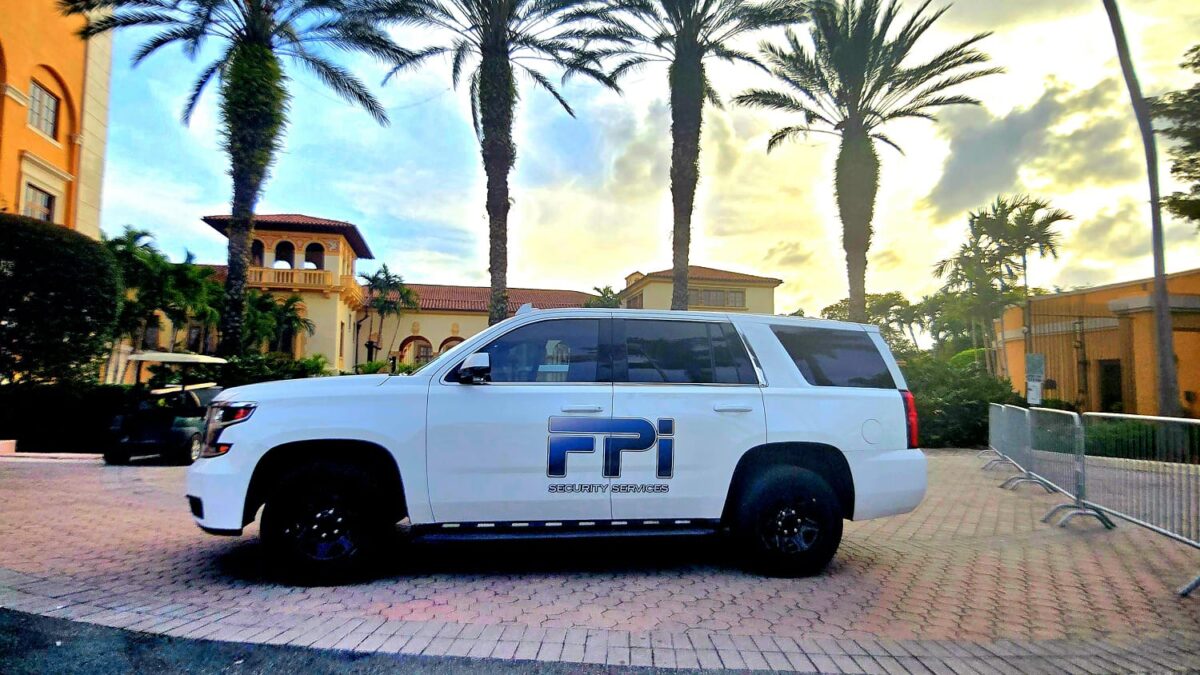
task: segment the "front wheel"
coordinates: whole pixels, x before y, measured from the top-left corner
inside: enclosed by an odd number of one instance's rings
[[[824,570],[838,549],[842,535],[842,517],[837,496],[823,478],[812,471],[792,466],[781,466],[767,470],[752,481],[740,500],[734,530],[748,553],[747,564],[754,571],[771,576],[794,577],[815,575]]]
[[[320,462],[295,470],[283,478],[266,501],[261,522],[261,536],[273,574],[298,583],[337,583],[361,577],[375,564],[390,530],[383,495],[374,480],[358,469],[334,463]]]

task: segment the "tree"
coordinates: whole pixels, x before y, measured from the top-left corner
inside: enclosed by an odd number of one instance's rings
[[[458,86],[469,61],[476,62],[467,79],[473,123],[479,142],[486,179],[486,207],[489,223],[489,270],[490,278],[489,325],[507,318],[507,223],[511,203],[508,177],[515,163],[516,149],[511,133],[519,92],[516,75],[523,75],[532,86],[546,90],[572,117],[575,113],[552,81],[538,66],[548,66],[562,72],[564,81],[573,76],[584,76],[616,90],[615,81],[600,69],[601,52],[594,50],[593,43],[619,40],[616,30],[601,25],[612,13],[597,0],[378,0],[376,16],[388,22],[434,28],[446,32],[450,44],[425,50],[400,63],[389,77],[436,54],[451,54],[453,86]]]
[[[1039,257],[1057,257],[1060,238],[1054,225],[1073,218],[1063,210],[1051,208],[1047,201],[1023,195],[1013,197],[1000,196],[978,216],[982,227],[996,243],[1006,271],[1011,275],[1014,264],[1023,276],[1023,319],[1026,353],[1032,353],[1032,319],[1029,299],[1028,254],[1035,251]]]
[[[274,342],[277,352],[284,352],[289,337],[293,338],[302,332],[309,336],[314,335],[317,325],[300,311],[303,300],[301,296],[294,294],[280,302],[276,302],[272,308],[272,313],[274,321]]]
[[[118,264],[106,246],[79,233],[58,225],[11,214],[0,214],[0,311],[0,384],[74,381],[82,382],[94,379],[98,364],[108,348],[118,316],[123,290]]]
[[[194,58],[208,41],[220,43],[220,56],[203,68],[186,101],[181,118],[188,123],[205,88],[215,78],[220,80],[220,112],[223,146],[229,157],[232,186],[231,220],[228,229],[228,264],[220,350],[225,355],[238,353],[244,345],[243,330],[246,296],[246,272],[249,262],[255,208],[280,145],[287,121],[289,96],[283,58],[305,69],[344,99],[365,109],[378,123],[385,124],[388,118],[382,106],[355,75],[314,49],[327,48],[349,53],[360,52],[394,65],[412,59],[414,54],[396,45],[372,20],[368,12],[373,0],[57,0],[64,14],[83,15],[88,21],[79,34],[86,39],[106,32],[133,27],[155,27],[159,32],[142,44],[132,57],[135,65],[165,46],[179,44],[189,58]]]
[[[245,320],[242,336],[244,343],[241,349],[241,353],[265,351],[276,337],[276,302],[272,294],[251,290],[246,295]]]
[[[1156,335],[1158,414],[1164,416],[1179,416],[1182,412],[1179,395],[1170,307],[1165,275],[1164,241],[1158,180],[1157,153],[1149,106],[1142,94],[1133,64],[1116,0],[1103,0],[1113,34],[1119,61],[1142,137],[1148,177],[1154,273],[1153,301]]]
[[[619,294],[609,284],[604,287],[593,287],[598,297],[590,298],[584,302],[584,307],[595,308],[620,308],[620,299]]]
[[[917,320],[916,315],[911,312],[912,304],[899,292],[894,291],[881,294],[867,294],[867,307],[868,323],[878,326],[885,340],[894,351],[908,352],[916,349],[916,338],[912,323]],[[842,321],[849,321],[849,298],[845,298],[824,308],[820,312],[821,318]]]
[[[1177,143],[1169,152],[1172,159],[1171,174],[1188,186],[1187,192],[1176,192],[1164,199],[1167,209],[1181,218],[1193,221],[1200,227],[1200,81],[1187,89],[1171,92],[1151,100],[1151,112],[1157,118],[1168,123],[1158,132]],[[1200,44],[1187,51],[1182,66],[1200,75]]]
[[[900,25],[898,0],[817,0],[810,5],[812,49],[803,45],[795,32],[787,31],[785,48],[766,43],[760,47],[773,75],[787,88],[783,90],[751,89],[733,99],[738,104],[799,115],[799,123],[778,129],[768,140],[768,152],[783,142],[813,132],[830,134],[841,138],[834,181],[847,264],[851,320],[867,321],[865,278],[880,165],[875,148],[876,141],[901,150],[881,129],[886,123],[909,118],[935,120],[935,110],[948,105],[978,105],[979,101],[967,95],[945,93],[960,84],[1002,71],[998,68],[983,68],[989,57],[974,47],[990,33],[977,34],[916,65],[906,65],[918,41],[949,7],[927,13],[931,1],[924,1],[907,21]]]
[[[613,4],[632,20],[625,35],[650,51],[627,50],[629,56],[613,73],[619,75],[653,61],[667,62],[670,99],[672,151],[670,174],[673,215],[672,243],[673,255],[673,285],[671,306],[672,310],[686,310],[688,306],[688,273],[692,216],[699,175],[699,153],[705,100],[720,107],[721,101],[708,78],[705,61],[712,58],[761,66],[755,57],[732,47],[735,38],[756,30],[795,23],[805,18],[804,3],[784,0],[771,0],[758,4],[743,0],[617,0]]]
[[[360,274],[360,278],[365,282],[367,296],[366,307],[368,315],[368,338],[366,345],[368,361],[374,361],[376,353],[382,346],[381,339],[383,329],[387,316],[399,313],[396,301],[392,299],[391,294],[399,275],[392,275],[385,262],[379,269],[370,274]],[[379,316],[380,323],[379,330],[379,340],[374,337],[376,333],[374,327],[375,316]]]

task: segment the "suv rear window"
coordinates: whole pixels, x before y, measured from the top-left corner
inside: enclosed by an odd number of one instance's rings
[[[867,333],[860,331],[773,325],[772,330],[807,381],[813,385],[824,386],[892,389],[896,386],[884,359]]]
[[[757,378],[745,347],[732,325],[727,323],[669,320],[636,319],[624,321],[625,346],[627,375],[624,381],[638,383],[709,384],[757,384]]]

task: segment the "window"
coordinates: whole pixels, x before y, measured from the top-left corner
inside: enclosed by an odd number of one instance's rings
[[[608,381],[601,378],[600,357],[600,321],[596,319],[565,319],[543,321],[523,326],[500,337],[482,350],[489,354],[492,381],[513,383],[582,382]]]
[[[346,333],[346,323],[343,321],[339,323],[338,357],[340,359],[344,358],[344,349]]]
[[[263,267],[264,259],[264,245],[262,241],[256,239],[252,242],[251,251],[251,264],[255,267]]]
[[[305,249],[304,269],[317,270],[323,270],[325,266],[324,260],[325,256],[324,247],[318,243],[310,243]]]
[[[895,383],[881,354],[867,333],[853,330],[818,329],[795,326],[773,325],[772,330],[807,381],[812,384],[820,386],[871,388],[895,388]]]
[[[31,126],[52,138],[57,138],[59,100],[56,96],[36,82],[32,82],[30,96],[28,122]]]
[[[428,342],[421,342],[416,345],[414,364],[418,365],[422,365],[430,361],[432,357],[432,345]]]
[[[643,296],[642,292],[629,298],[626,303],[626,308],[631,309],[643,309],[644,305]]]
[[[56,199],[53,194],[27,183],[25,193],[25,201],[23,215],[32,218],[48,222],[55,222],[55,205]]]
[[[627,371],[625,381],[639,383],[718,384],[757,384],[757,379],[745,348],[732,325],[725,323],[664,320],[628,320],[624,322]]]
[[[295,249],[293,243],[286,241],[281,241],[276,245],[275,252],[275,261],[272,266],[274,269],[293,269],[295,266]]]
[[[690,306],[745,308],[745,290],[740,290],[705,288],[688,288],[688,302]]]

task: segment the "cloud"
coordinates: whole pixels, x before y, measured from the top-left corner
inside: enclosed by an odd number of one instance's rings
[[[945,17],[945,22],[949,25],[983,31],[1000,29],[1007,26],[1031,23],[1037,21],[1056,19],[1077,14],[1099,4],[1088,0],[963,0],[952,5]]]
[[[1083,92],[1051,79],[1044,94],[1029,107],[1018,108],[999,118],[980,107],[953,108],[943,115],[939,133],[950,140],[950,151],[941,178],[926,198],[936,217],[945,220],[988,201],[998,193],[1014,191],[1066,191],[1090,184],[1105,185],[1137,179],[1141,170],[1130,144],[1136,140],[1134,123],[1122,106],[1119,83],[1108,79]]]
[[[1115,262],[1121,262],[1152,255],[1148,209],[1142,204],[1129,200],[1121,203],[1119,207],[1100,211],[1096,216],[1081,223],[1070,240],[1070,248],[1077,251],[1093,251],[1103,255],[1105,259]],[[1166,246],[1188,243],[1195,237],[1194,228],[1180,221],[1170,220],[1165,223],[1164,238]]]
[[[800,242],[795,241],[791,242],[782,242],[770,248],[765,256],[767,260],[782,266],[801,266],[808,262],[813,256],[813,252],[806,247]]]

